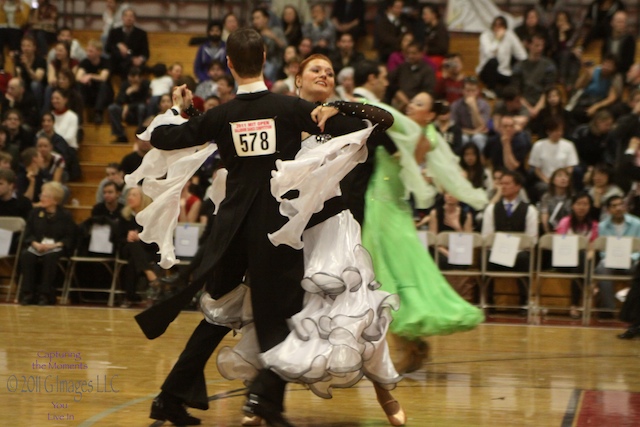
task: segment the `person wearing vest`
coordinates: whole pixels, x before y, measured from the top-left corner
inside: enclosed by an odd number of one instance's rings
[[[534,206],[521,200],[518,196],[525,180],[518,172],[504,170],[498,186],[502,196],[497,203],[488,205],[484,212],[482,230],[482,236],[485,237],[496,232],[505,232],[524,233],[537,240],[538,234],[538,212]],[[516,271],[527,271],[530,261],[528,252],[519,252],[516,258],[516,262],[512,269]],[[526,280],[518,280],[519,294],[519,304],[523,306],[527,303],[528,296]],[[493,304],[493,282],[487,287],[487,300],[489,304]],[[493,271],[511,269],[507,267],[489,263],[488,268]]]

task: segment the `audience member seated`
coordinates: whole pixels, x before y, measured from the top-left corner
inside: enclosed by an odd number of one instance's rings
[[[531,144],[527,135],[523,132],[517,132],[514,118],[510,116],[502,116],[496,133],[490,137],[483,151],[483,156],[490,161],[493,169],[506,169],[512,171],[519,171],[524,177],[526,173],[525,163],[528,155],[531,149]]]
[[[143,288],[147,289],[149,300],[152,301],[156,292],[159,291],[160,283],[152,264],[158,260],[158,247],[156,243],[149,244],[140,240],[139,235],[142,229],[135,220],[135,215],[151,203],[151,199],[142,193],[140,187],[133,187],[128,190],[126,197],[126,205],[122,210],[119,225],[119,256],[130,263],[125,267],[122,281],[126,295],[120,307],[127,308],[134,303],[140,301],[137,291],[137,284],[139,279],[144,279],[148,284]]]
[[[611,156],[609,148],[612,144],[612,138],[613,116],[606,110],[601,110],[594,115],[588,124],[581,125],[576,128],[571,138],[574,142],[578,155],[580,163],[580,167],[575,172],[575,184],[577,188],[582,188],[583,179],[585,174],[589,168],[603,162],[612,163],[613,159],[609,159]]]
[[[124,143],[128,142],[122,122],[126,122],[127,124],[140,126],[145,118],[147,100],[149,96],[149,81],[142,78],[140,68],[134,67],[129,70],[127,78],[122,84],[120,90],[113,103],[108,108],[112,134],[114,138],[113,142]]]
[[[288,46],[297,46],[300,42],[303,36],[302,29],[302,24],[297,9],[290,5],[284,7],[281,17],[282,27]]]
[[[43,112],[48,111],[50,106],[50,101],[53,90],[57,88],[58,82],[58,75],[63,70],[69,70],[75,75],[78,69],[79,61],[70,57],[70,46],[68,42],[57,42],[54,48],[55,52],[55,56],[53,60],[50,60],[48,64],[47,77],[48,85],[45,89],[43,108]]]
[[[207,27],[207,36],[208,40],[199,47],[195,58],[193,67],[196,77],[199,82],[205,81],[209,78],[208,73],[211,64],[215,61],[223,62],[226,61],[226,44],[222,40],[222,22],[218,20],[212,20]]]
[[[527,53],[520,41],[513,31],[509,30],[506,19],[501,16],[497,16],[493,21],[490,29],[485,31],[480,35],[479,44],[479,62],[476,71],[480,79],[489,90],[488,94],[495,98],[495,92],[499,92],[502,88],[510,84],[512,72],[511,65],[512,57],[521,62],[527,58]]]
[[[109,183],[114,183],[119,194],[119,202],[123,205],[126,201],[124,195],[125,191],[125,187],[124,174],[119,163],[112,162],[107,165],[106,170],[106,177],[101,180],[98,186],[96,193],[96,203],[100,203],[104,202],[103,193],[103,187]]]
[[[201,80],[196,89],[194,95],[204,99],[214,95],[217,96],[218,92],[217,83],[220,78],[225,74],[225,67],[223,62],[218,61],[214,60],[210,65],[207,75],[208,76],[206,80]]]
[[[314,51],[318,53],[327,54],[335,49],[336,35],[336,31],[327,15],[323,4],[314,4],[311,9],[311,20],[303,25],[303,36],[311,39]]]
[[[303,37],[300,42],[297,48],[299,55],[303,60],[305,59],[312,54],[313,48],[311,39],[304,37]]]
[[[77,150],[78,148],[79,117],[73,110],[69,109],[69,93],[59,88],[58,88],[53,91],[51,98],[52,109],[52,114],[54,118],[54,128],[55,132],[62,136],[72,150]]]
[[[110,82],[109,63],[102,55],[103,48],[101,43],[95,40],[89,40],[87,44],[87,58],[80,62],[78,70],[76,74],[76,80],[80,86],[85,106],[93,110],[93,122],[96,124],[103,124],[104,112],[113,99],[113,90]]]
[[[355,45],[353,35],[350,33],[342,33],[339,37],[336,44],[337,49],[330,53],[329,57],[331,60],[336,75],[338,75],[343,68],[348,67],[353,67],[358,62],[364,59],[364,55],[355,49]]]
[[[424,92],[431,93],[435,87],[435,74],[432,68],[422,60],[424,54],[420,45],[416,42],[411,42],[407,48],[407,52],[406,61],[388,75],[389,85],[389,92],[392,105],[403,112],[412,98],[419,93]]]
[[[122,18],[123,11],[132,7],[129,4],[120,0],[105,0],[105,6],[106,6],[102,15],[103,29],[100,38],[101,43],[105,46],[107,42],[110,31],[115,28],[122,27],[123,23]]]
[[[433,110],[436,114],[436,117],[433,123],[437,131],[442,135],[444,139],[449,145],[451,149],[456,155],[460,156],[462,148],[462,128],[454,122],[451,119],[450,107],[448,102],[439,100],[434,102]]]
[[[606,200],[606,205],[609,215],[599,223],[599,236],[629,237],[640,238],[640,219],[627,213],[623,198],[619,196],[613,196]],[[614,281],[600,281],[598,284],[599,290],[600,308],[612,310],[616,308]],[[613,269],[604,266],[604,253],[595,270],[595,273],[600,275],[630,274],[633,267],[637,262],[640,257],[640,253],[632,253],[633,264],[631,269]],[[611,313],[600,313],[600,318],[612,318]]]
[[[70,148],[68,144],[61,135],[55,132],[54,125],[54,118],[53,114],[49,112],[42,115],[41,124],[41,128],[36,135],[36,139],[43,135],[47,137],[51,142],[53,146],[53,150],[64,158],[66,166],[66,172],[70,181],[73,181],[79,179],[81,175],[80,165],[78,160],[76,151]]]
[[[121,216],[121,212],[124,206],[120,199],[123,199],[122,192],[122,187],[112,181],[109,181],[101,186],[101,192],[102,200],[94,205],[91,212],[91,217],[104,217],[117,222]]]
[[[124,175],[130,174],[134,171],[141,165],[142,159],[146,154],[152,147],[148,141],[143,141],[138,138],[135,146],[136,150],[128,154],[123,157],[120,163],[120,169]],[[145,128],[141,127],[136,131],[136,134],[140,134]]]
[[[356,42],[367,33],[365,19],[365,4],[364,0],[335,0],[332,6],[331,22],[339,35],[346,33],[350,33]]]
[[[270,28],[269,23],[269,12],[267,9],[258,7],[252,11],[252,25],[255,30],[260,33],[265,43],[266,61],[264,65],[264,77],[272,82],[276,81],[278,72],[282,66],[283,49],[287,46],[287,41],[281,28],[277,27]]]
[[[230,75],[225,74],[219,79],[218,84],[218,97],[221,104],[223,104],[235,98],[235,83],[233,77]]]
[[[168,69],[164,63],[156,63],[151,69],[154,76],[149,83],[150,96],[147,102],[146,112],[144,113],[144,117],[155,116],[158,112],[158,104],[160,97],[171,92],[172,88],[176,85],[175,81]],[[182,66],[177,63],[171,66],[173,67],[179,68],[181,73]],[[177,74],[174,70],[172,74]]]
[[[409,32],[409,26],[402,15],[404,4],[404,0],[388,0],[380,4],[384,6],[384,10],[380,10],[375,19],[374,34],[374,46],[378,53],[379,61],[384,64],[388,61],[390,55],[400,47],[400,40],[403,34]]]
[[[570,213],[570,202],[573,191],[571,185],[571,176],[566,169],[556,169],[550,176],[547,191],[542,196],[539,203],[540,223],[543,233],[550,233],[555,230],[560,220]]]
[[[536,240],[538,236],[538,212],[533,205],[523,201],[518,196],[524,184],[524,178],[518,172],[504,170],[500,179],[501,199],[496,203],[490,203],[484,211],[481,235],[485,237],[497,232],[524,233]],[[515,265],[510,268],[488,262],[488,268],[493,271],[500,270],[511,270],[524,272],[529,270],[530,257],[528,252],[523,251],[517,254]],[[518,283],[519,293],[519,305],[526,305],[528,298],[527,282],[519,279]],[[487,287],[487,299],[489,304],[494,304],[493,293],[493,281]]]
[[[479,150],[476,144],[470,142],[463,145],[460,152],[460,167],[465,172],[467,180],[470,181],[474,188],[483,188],[488,191],[493,188],[493,181],[491,173],[483,165]]]
[[[494,169],[491,174],[491,187],[489,187],[487,191],[487,195],[490,204],[495,204],[500,201],[502,196],[502,192],[500,184],[501,178],[503,174],[504,169]],[[531,202],[530,201],[527,194],[524,188],[521,189],[518,195],[519,200],[527,202]]]
[[[33,209],[28,218],[23,243],[26,248],[21,255],[22,289],[18,299],[22,305],[37,304],[42,306],[55,304],[55,281],[59,261],[61,257],[71,255],[75,244],[76,226],[70,213],[61,206],[64,196],[64,190],[60,184],[55,182],[43,184],[39,207]]]
[[[557,76],[557,71],[554,62],[543,54],[545,49],[546,37],[542,34],[536,34],[531,37],[527,46],[528,58],[516,64],[513,69],[512,81],[512,85],[517,88],[522,95],[522,103],[527,109],[531,118],[536,117],[544,106],[544,91],[550,87],[556,82]]]
[[[548,138],[540,139],[533,145],[529,159],[529,166],[533,168],[537,181],[534,186],[536,195],[529,194],[537,199],[546,191],[551,180],[552,174],[559,169],[564,169],[568,174],[570,179],[573,172],[573,168],[579,164],[578,154],[574,145],[571,141],[562,138],[564,130],[563,123],[556,119],[550,119],[546,126]]]
[[[25,88],[31,92],[35,98],[38,111],[42,109],[44,98],[44,89],[46,82],[47,61],[43,55],[36,53],[36,43],[32,36],[28,34],[23,37],[21,44],[21,51],[19,56],[14,57],[14,64],[16,76],[23,80]]]
[[[455,101],[451,106],[451,112],[452,120],[463,129],[463,143],[474,142],[478,147],[482,151],[487,143],[487,124],[490,118],[491,107],[484,99],[480,98],[480,92],[478,80],[474,77],[466,77],[463,83],[463,97]]]
[[[615,58],[617,71],[625,76],[633,64],[635,58],[636,46],[636,39],[628,30],[628,16],[625,11],[619,10],[612,15],[610,29],[610,33],[603,41],[601,51],[603,60],[608,54]]]
[[[583,51],[587,49],[592,40],[604,39],[610,35],[611,20],[615,13],[620,10],[625,10],[624,3],[620,0],[593,0],[589,6],[584,9],[586,13],[582,21],[582,25],[580,29],[581,42],[575,49],[577,54],[581,55]]]
[[[20,155],[21,164],[18,170],[16,183],[17,185],[18,193],[30,200],[35,205],[40,199],[40,195],[42,187],[45,182],[44,180],[43,161],[41,156],[35,147],[29,147],[23,151]]]
[[[38,112],[36,99],[32,92],[26,88],[23,80],[18,77],[14,77],[8,82],[6,94],[2,98],[1,107],[3,113],[7,112],[12,109],[18,110],[26,121],[25,124],[32,132],[37,126],[38,116]]]
[[[198,195],[196,195],[197,190],[197,186],[188,181],[182,189],[180,200],[180,211],[178,219],[179,222],[195,223],[199,221],[199,215],[202,201]]]
[[[544,96],[544,106],[536,116],[529,121],[529,130],[538,138],[544,138],[548,137],[546,130],[546,124],[550,118],[557,119],[562,121],[564,125],[564,137],[569,139],[573,132],[571,125],[570,113],[565,110],[560,90],[556,86],[545,89]]]
[[[240,28],[239,21],[237,17],[234,13],[227,13],[222,20],[223,25],[222,30],[222,41],[226,42],[228,37],[230,33]]]
[[[7,137],[6,145],[10,150],[13,149],[21,152],[28,147],[32,147],[35,145],[34,136],[30,129],[26,126],[23,125],[23,117],[20,111],[16,109],[10,109],[7,111],[3,112],[4,116],[3,124],[7,132]]]
[[[507,115],[513,117],[517,131],[524,131],[527,127],[529,122],[530,112],[525,105],[518,88],[510,85],[506,87],[502,90],[501,97],[495,102],[492,119],[496,131],[498,129],[501,117]]]
[[[53,151],[53,146],[51,140],[45,134],[40,134],[36,141],[36,148],[38,151],[42,160],[41,168],[43,172],[44,180],[46,182],[54,181],[64,185],[68,178],[65,173],[65,160],[61,155]],[[69,191],[65,189],[65,194]]]
[[[560,10],[555,17],[554,23],[550,29],[550,44],[549,55],[554,61],[558,70],[558,83],[562,85],[566,88],[567,93],[571,92],[578,77],[580,68],[580,60],[576,55],[573,48],[577,38],[578,34],[573,24],[570,14],[566,11]]]
[[[442,61],[449,53],[449,32],[445,23],[441,21],[441,17],[438,7],[432,4],[427,4],[422,6],[421,19],[414,28],[415,36],[417,41],[425,46],[426,53],[430,56],[439,58],[438,63],[442,63]]]
[[[556,233],[564,235],[581,235],[587,237],[590,243],[594,241],[598,236],[598,221],[594,219],[591,213],[592,209],[592,201],[589,195],[584,192],[579,192],[571,198],[571,210],[569,214],[561,219],[556,228]],[[580,285],[585,286],[586,284],[580,283],[576,280],[572,280],[571,287],[571,299],[570,316],[575,319],[580,318],[579,308],[582,304],[582,290]],[[572,268],[562,268],[561,272],[574,273],[584,269],[585,257],[580,257],[578,267]],[[591,259],[591,249],[588,250],[587,259]]]
[[[272,92],[292,96],[297,96],[296,94],[297,90],[295,82],[295,77],[299,70],[300,58],[296,55],[286,60],[284,69],[285,75],[283,79],[277,81],[272,85],[271,90]],[[290,45],[286,49],[292,48]]]
[[[547,27],[540,23],[540,17],[538,11],[534,6],[530,6],[524,12],[522,25],[517,26],[514,30],[514,32],[518,37],[522,44],[526,46],[530,42],[534,35],[544,35],[544,43],[549,39],[545,36],[549,33]],[[549,45],[545,43],[545,49]]]
[[[463,97],[463,88],[465,76],[463,69],[462,58],[460,54],[455,53],[448,56],[442,63],[442,71],[439,78],[437,80],[435,90],[435,97],[438,99],[444,99],[451,104]]]
[[[468,233],[473,232],[473,222],[472,213],[469,207],[460,203],[455,197],[444,191],[444,203],[438,203],[435,208],[431,210],[429,222],[429,231],[436,235],[441,232],[448,231]],[[439,246],[437,249],[440,254],[440,268],[452,268],[448,261],[449,254],[448,248]]]
[[[572,98],[567,108],[572,112],[572,118],[576,124],[582,124],[587,122],[594,116],[596,112],[607,107],[611,107],[620,99],[623,89],[623,79],[620,73],[618,73],[616,66],[615,57],[608,55],[603,58],[602,64],[598,66],[594,66],[589,63],[585,63],[585,69],[576,83],[576,88],[582,90],[577,91]]]
[[[622,163],[624,152],[627,148],[628,142],[635,136],[640,136],[640,89],[636,88],[631,91],[629,95],[630,100],[629,104],[634,106],[629,112],[618,119],[615,123],[615,127],[611,132],[607,151],[612,158],[607,160],[613,165],[618,166]]]
[[[47,53],[50,46],[56,41],[57,33],[57,27],[58,11],[57,7],[48,0],[38,0],[38,7],[34,9],[29,18],[30,31],[33,35],[33,39],[37,44],[37,51],[39,55],[44,57]]]
[[[74,112],[75,112],[78,117],[79,124],[81,125],[83,121],[84,109],[84,101],[81,93],[75,81],[75,74],[69,70],[63,70],[58,73],[57,82],[57,88],[64,92],[68,95],[68,102],[67,107]],[[81,143],[81,137],[79,133],[78,138]],[[50,99],[44,101],[50,103]]]
[[[0,169],[8,168],[13,170],[14,172],[18,170],[19,158],[19,152],[16,146],[11,146],[7,145],[8,135],[8,131],[4,126],[0,126]]]
[[[72,32],[70,28],[65,26],[58,30],[57,40],[56,44],[59,43],[66,43],[69,47],[68,51],[69,57],[76,61],[78,63],[86,58],[86,53],[80,43],[77,39],[73,38]],[[54,44],[54,48],[49,50],[46,58],[49,63],[55,60],[57,55]]]
[[[270,0],[270,14],[273,18],[270,22],[272,26],[277,25],[282,25],[278,21],[278,17],[282,15],[286,6],[289,5],[293,6],[298,12],[300,19],[301,23],[305,23],[311,21],[311,14],[308,0]]]
[[[611,197],[614,196],[624,197],[624,193],[618,186],[613,183],[613,171],[611,167],[603,163],[594,166],[588,175],[590,175],[587,190],[589,195],[593,201],[593,206],[592,215],[595,220],[603,220],[609,215],[604,207],[605,202]]]
[[[4,52],[6,46],[12,56],[20,50],[20,41],[24,31],[28,27],[31,2],[20,0],[4,0],[0,12],[0,53]]]
[[[338,74],[336,79],[338,84],[335,89],[336,93],[341,100],[352,102],[356,102],[357,99],[354,95],[355,86],[354,73],[355,72],[353,67],[344,67]]]
[[[16,174],[12,169],[0,168],[0,217],[19,217],[27,220],[29,214],[32,209],[31,201],[25,197],[17,193],[16,188]],[[15,248],[14,246],[12,253],[15,253]],[[17,240],[15,243],[17,246]]]
[[[150,54],[147,33],[142,29],[136,26],[136,16],[134,11],[129,8],[122,11],[122,26],[111,30],[108,37],[105,50],[109,55],[111,63],[111,71],[112,75],[119,75],[122,80],[126,80],[130,70],[135,67],[139,69],[145,66]]]

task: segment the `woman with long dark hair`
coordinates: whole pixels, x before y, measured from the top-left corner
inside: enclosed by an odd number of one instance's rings
[[[592,217],[591,211],[594,203],[588,193],[584,192],[580,192],[571,198],[571,209],[570,214],[561,219],[556,228],[556,234],[577,235],[581,235],[589,238],[589,242],[593,242],[598,236],[598,221]],[[580,302],[582,289],[579,282],[573,279],[571,290],[571,302],[570,317],[579,319],[580,315],[578,309]],[[586,260],[582,258],[579,265],[575,270],[582,269]]]
[[[462,146],[460,161],[460,166],[465,173],[468,180],[470,181],[474,188],[483,188],[488,191],[492,186],[492,178],[488,171],[484,168],[478,146],[474,142],[469,142]]]

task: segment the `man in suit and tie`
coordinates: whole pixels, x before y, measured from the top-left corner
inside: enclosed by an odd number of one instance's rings
[[[133,67],[143,68],[149,57],[149,46],[147,32],[135,26],[136,15],[132,9],[125,9],[122,13],[122,27],[112,29],[109,33],[106,45],[106,51],[110,55],[111,65],[111,73],[120,75],[122,80],[126,80],[130,68]]]
[[[538,212],[534,206],[520,199],[519,194],[524,182],[522,175],[517,172],[509,170],[504,170],[498,186],[502,196],[497,203],[488,205],[485,209],[483,216],[482,231],[482,236],[486,237],[496,232],[524,233],[537,240],[538,235]],[[492,270],[506,269],[517,271],[528,271],[530,259],[528,252],[519,252],[516,258],[515,265],[511,268],[489,263],[488,268]],[[524,306],[528,299],[527,284],[519,279],[518,283],[519,291],[519,305]],[[487,288],[488,303],[493,305],[493,282]]]
[[[400,41],[402,34],[408,31],[409,27],[405,22],[402,16],[402,12],[404,5],[403,0],[387,0],[383,3],[386,9],[380,13],[376,18],[375,22],[374,39],[375,47],[378,52],[380,62],[386,64],[391,53],[400,49]]]

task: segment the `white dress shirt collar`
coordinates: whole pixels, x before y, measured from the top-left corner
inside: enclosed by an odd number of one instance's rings
[[[363,98],[370,101],[380,102],[380,99],[372,92],[365,88],[361,86],[354,89],[354,93],[355,95]]]
[[[237,95],[250,93],[254,93],[258,92],[267,91],[268,89],[263,80],[255,82],[238,86],[236,93]]]

